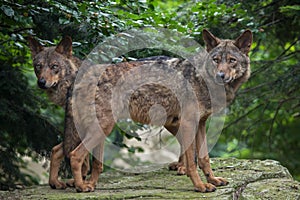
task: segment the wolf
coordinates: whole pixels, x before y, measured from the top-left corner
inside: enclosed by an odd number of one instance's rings
[[[210,77],[213,81],[213,85],[220,85],[224,88],[226,95],[226,103],[230,104],[233,100],[237,91],[243,83],[247,81],[250,76],[250,60],[248,55],[252,42],[252,32],[249,30],[244,31],[236,40],[223,39],[219,39],[207,30],[203,30],[203,37],[209,57],[212,59],[212,66],[208,69],[198,71],[194,65],[198,61],[192,62],[186,59],[162,57],[158,59],[148,59],[97,66],[105,68],[97,80],[94,92],[82,94],[90,100],[94,100],[93,105],[96,112],[96,117],[102,130],[104,136],[108,136],[112,130],[117,120],[123,117],[130,117],[133,121],[146,124],[162,125],[177,138],[180,144],[182,152],[178,162],[177,167],[184,166],[184,171],[190,178],[194,186],[194,190],[200,192],[211,192],[216,190],[216,186],[228,185],[228,181],[221,177],[216,177],[211,169],[206,140],[206,131],[205,124],[210,115],[215,111],[212,107],[212,101],[218,101],[210,98],[207,82],[203,77]],[[70,159],[71,167],[74,178],[76,190],[79,192],[88,192],[94,190],[99,176],[103,168],[102,164],[103,148],[105,137],[98,133],[92,131],[88,131],[81,136],[81,140],[74,142],[74,133],[76,132],[72,118],[77,116],[71,111],[75,103],[70,96],[67,103],[66,116],[67,121],[66,126],[64,146],[65,151]],[[114,89],[122,85],[122,79],[126,82],[126,78],[131,72],[147,66],[152,70],[161,69],[165,72],[174,70],[182,74],[195,92],[196,103],[189,102],[189,97],[187,94],[185,104],[181,104],[172,90],[162,84],[163,80],[143,85],[135,89],[129,94],[127,102],[113,102],[117,99],[113,96]],[[91,176],[88,181],[84,181],[81,174],[84,158],[89,154],[89,150],[93,150],[94,154],[97,159],[93,163]],[[164,124],[160,124],[161,120],[156,120],[151,117],[150,109],[157,104],[163,106],[165,110]],[[197,170],[197,165],[195,161],[195,156],[197,156],[197,162],[206,177],[207,183],[202,182]],[[114,110],[116,106],[121,110],[119,114],[115,116]],[[149,74],[134,74],[143,77],[151,76],[150,72]],[[200,112],[195,114],[195,105]],[[78,92],[84,92],[86,88],[81,88]],[[82,120],[87,120],[88,116],[83,116]],[[181,113],[182,107],[185,107],[185,112]],[[121,114],[123,110],[126,110],[125,115]],[[133,74],[130,78],[134,78]]]
[[[167,88],[159,84],[148,84],[141,87],[131,94],[128,104],[130,116],[133,120],[145,124],[149,124],[151,120],[147,112],[153,105],[159,104],[164,106],[166,113],[166,117],[164,127],[170,132],[177,137],[183,151],[175,168],[179,169],[184,166],[184,170],[190,178],[194,186],[195,191],[204,192],[210,192],[215,191],[216,186],[228,185],[228,181],[221,177],[215,177],[210,165],[209,157],[206,145],[206,135],[205,124],[207,119],[213,112],[211,105],[211,101],[206,84],[189,60],[163,57],[162,59],[148,59],[140,61],[127,62],[109,65],[105,65],[106,69],[99,78],[95,94],[89,94],[89,98],[94,99],[97,118],[105,135],[109,135],[115,123],[112,108],[114,106],[112,101],[112,90],[119,80],[128,72],[133,69],[148,65],[174,69],[182,73],[192,86],[193,90],[196,91],[196,97],[197,105],[201,111],[199,116],[190,115],[180,116],[180,105],[178,100],[174,94]],[[249,79],[250,75],[250,60],[248,56],[252,42],[252,34],[250,30],[246,30],[235,40],[223,40],[216,37],[208,31],[204,29],[203,36],[209,56],[213,61],[213,67],[209,69],[207,74],[214,79],[214,83],[224,86],[226,94],[226,101],[228,104],[233,101],[236,92],[241,85]],[[72,110],[73,102],[70,93],[65,97],[66,103],[65,135],[63,144],[57,148],[70,158],[71,167],[74,178],[74,184],[78,192],[86,192],[93,191],[103,168],[102,164],[104,137],[100,137],[97,133],[93,134],[89,133],[85,134],[83,138],[79,138],[73,120],[73,114]],[[92,147],[95,158],[93,162],[91,176],[87,181],[83,180],[83,171],[85,159],[89,153],[87,146]],[[198,158],[198,164],[207,178],[207,183],[202,182],[198,173],[196,163],[194,160],[196,154]],[[187,104],[187,110],[193,113],[195,104]],[[69,48],[65,48],[64,56],[72,54]],[[195,131],[191,123],[197,123]],[[57,86],[58,84],[55,80],[52,86]],[[54,163],[59,163],[62,159],[57,159]],[[69,90],[72,92],[72,83]],[[72,75],[70,80],[75,80]],[[35,51],[37,54],[43,51]]]
[[[55,104],[64,108],[65,108],[66,104],[66,98],[68,91],[70,87],[73,83],[76,76],[77,71],[81,64],[81,60],[78,58],[72,55],[72,39],[67,36],[61,40],[57,46],[49,47],[45,47],[40,44],[37,40],[30,36],[27,40],[30,48],[33,61],[34,69],[37,79],[37,85],[46,92],[50,100]],[[53,188],[60,189],[64,189],[68,186],[63,182],[58,180],[58,174],[61,161],[64,157],[63,150],[63,143],[61,143],[52,148],[50,160],[50,166],[49,185]],[[87,175],[89,167],[89,160],[87,156],[83,165],[83,176]],[[66,183],[70,186],[74,185],[73,184],[72,180]]]

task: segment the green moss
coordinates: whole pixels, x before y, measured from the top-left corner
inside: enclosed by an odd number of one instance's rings
[[[148,199],[231,199],[235,196],[244,199],[300,199],[299,195],[300,183],[293,180],[287,169],[275,161],[268,160],[264,161],[256,160],[241,160],[230,158],[228,159],[212,159],[212,167],[216,176],[222,176],[230,181],[229,185],[220,187],[213,193],[198,193],[193,191],[192,181],[186,176],[177,176],[176,172],[168,171],[166,167],[158,171],[138,174],[126,174],[118,172],[108,172],[101,175],[95,192],[89,193],[76,193],[75,188],[68,188],[65,190],[52,190],[48,185],[39,186],[8,192],[0,191],[0,199],[50,199],[48,200],[79,199],[89,200],[96,199],[139,199],[141,198]],[[202,179],[205,180],[201,172],[200,172]]]

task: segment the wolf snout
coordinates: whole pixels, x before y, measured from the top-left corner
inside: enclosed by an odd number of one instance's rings
[[[217,72],[216,77],[215,76],[216,82],[219,84],[223,84],[221,85],[229,83],[234,79],[230,76],[225,74],[224,72],[220,71],[221,72]]]
[[[224,80],[225,76],[225,73],[223,72],[217,72],[217,76],[216,74],[217,78],[218,78],[222,80]]]
[[[43,78],[42,78],[38,80],[38,86],[42,89],[46,89],[46,80]]]
[[[220,71],[219,73],[218,71],[215,78],[217,83],[219,84],[223,84],[224,82],[225,77],[225,73]]]

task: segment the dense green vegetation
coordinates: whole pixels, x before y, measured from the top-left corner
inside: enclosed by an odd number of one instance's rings
[[[50,103],[41,91],[36,86],[29,49],[26,40],[27,35],[34,35],[47,45],[55,43],[64,35],[69,35],[73,37],[75,55],[83,59],[94,46],[113,34],[130,29],[148,26],[159,27],[175,30],[193,38],[203,45],[201,32],[205,27],[221,38],[233,38],[239,35],[242,30],[249,29],[254,32],[254,42],[250,56],[252,61],[252,75],[248,83],[241,88],[234,103],[229,107],[225,127],[217,146],[211,151],[212,156],[233,156],[243,158],[276,159],[289,168],[295,178],[300,179],[300,157],[299,153],[300,137],[298,131],[300,127],[300,41],[300,8],[296,0],[253,0],[240,2],[236,0],[229,1],[217,0],[187,1],[162,1],[154,0],[144,1],[140,0],[126,1],[121,0],[111,1],[74,1],[52,0],[35,1],[29,0],[1,0],[0,9],[0,124],[0,189],[13,188],[17,183],[30,184],[39,181],[19,171],[25,165],[20,156],[27,155],[37,160],[50,152],[51,147],[60,140],[59,134],[63,128],[63,111]],[[140,57],[151,55],[150,51],[141,51],[129,56]]]

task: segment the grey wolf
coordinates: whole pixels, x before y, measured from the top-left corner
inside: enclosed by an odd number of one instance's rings
[[[145,65],[160,66],[174,69],[181,72],[184,76],[191,84],[196,93],[197,105],[201,111],[196,130],[192,129],[191,123],[194,123],[195,116],[191,115],[186,115],[184,119],[180,114],[180,104],[172,92],[167,88],[162,86],[158,83],[145,85],[137,90],[131,95],[129,103],[129,110],[131,118],[135,121],[147,124],[151,122],[147,111],[155,104],[163,105],[166,111],[166,120],[163,126],[176,137],[179,132],[181,137],[177,137],[184,151],[175,167],[180,169],[181,165],[185,167],[184,171],[190,178],[194,186],[195,191],[204,192],[210,192],[215,191],[216,187],[229,184],[226,179],[219,177],[215,177],[210,165],[206,144],[206,135],[205,124],[207,119],[213,112],[211,105],[211,100],[208,94],[208,89],[205,85],[205,81],[198,76],[195,67],[187,60],[175,58],[166,58],[164,59],[127,62],[109,65],[99,78],[95,96],[89,97],[95,99],[96,114],[105,135],[109,135],[115,124],[115,121],[112,110],[112,90],[122,76],[131,70]],[[203,38],[206,44],[206,49],[213,61],[213,68],[208,70],[208,74],[214,79],[215,83],[224,86],[226,94],[226,102],[229,104],[234,98],[236,92],[242,84],[247,81],[250,75],[250,60],[248,56],[252,42],[252,33],[248,29],[235,40],[223,40],[216,37],[208,31],[204,29],[203,34]],[[96,136],[98,134],[86,134],[81,140],[77,136],[73,121],[72,108],[72,102],[69,95],[66,106],[66,116],[65,139],[63,144],[64,152],[69,157],[74,178],[74,184],[78,192],[86,192],[93,191],[103,168],[101,159],[95,159],[92,165],[92,172],[89,180],[84,181],[82,171],[85,159],[89,153],[85,146],[88,145],[92,146],[99,158],[103,157],[103,150],[104,138]],[[198,164],[207,179],[207,183],[202,182],[198,173],[196,164],[194,159],[196,153]],[[194,108],[195,104],[187,105],[187,109],[192,112]],[[206,155],[199,155],[200,150]],[[191,133],[196,132],[195,136]]]
[[[141,87],[136,89],[131,95],[128,102],[129,114],[132,120],[146,124],[152,123],[150,115],[147,111],[156,104],[160,104],[165,108],[166,118],[163,126],[170,132],[177,137],[183,151],[180,157],[178,166],[185,166],[185,171],[193,183],[195,191],[204,192],[211,192],[215,190],[217,186],[227,185],[229,181],[220,177],[215,177],[210,165],[206,144],[206,136],[205,123],[207,119],[212,113],[211,101],[208,89],[205,82],[198,73],[193,65],[187,60],[175,58],[163,58],[161,59],[147,59],[140,61],[125,62],[116,64],[104,65],[106,69],[99,77],[95,94],[88,94],[89,99],[94,98],[95,102],[96,116],[105,135],[108,136],[112,130],[115,124],[113,109],[118,103],[113,102],[113,90],[120,80],[126,79],[126,74],[133,70],[147,65],[164,69],[173,69],[183,74],[184,78],[188,80],[196,94],[197,105],[200,111],[199,121],[197,121],[197,130],[194,130],[192,124],[196,117],[188,114],[183,117],[180,113],[180,103],[170,89],[165,87],[159,82],[151,84],[146,84]],[[236,92],[242,83],[246,82],[250,75],[250,60],[248,56],[252,42],[252,35],[251,31],[247,30],[240,35],[236,40],[223,40],[216,37],[208,31],[204,29],[203,34],[203,38],[206,44],[206,49],[213,62],[213,67],[205,72],[209,76],[213,78],[216,85],[221,85],[225,87],[227,105],[233,100]],[[102,172],[102,162],[104,138],[95,133],[86,133],[82,138],[82,142],[71,143],[66,141],[71,141],[75,129],[72,125],[72,113],[66,116],[71,121],[67,124],[66,130],[65,152],[69,152],[70,161],[77,191],[84,192],[93,191],[97,182],[99,174]],[[87,146],[92,147],[94,153],[98,155],[99,160],[93,162],[93,168],[91,176],[88,181],[82,181],[81,168],[84,159],[88,154]],[[195,154],[198,156],[198,164],[207,178],[207,183],[203,183],[200,178],[194,158]],[[190,104],[186,102],[187,113],[193,113],[195,104]],[[69,114],[73,103],[69,100],[67,112]],[[196,132],[195,136],[191,133]]]
[[[55,104],[64,108],[66,104],[66,98],[68,91],[76,76],[78,69],[81,64],[81,60],[76,57],[72,56],[72,40],[70,37],[66,37],[55,47],[46,47],[42,46],[39,42],[32,37],[28,37],[29,46],[30,48],[33,60],[34,70],[38,80],[37,81],[38,86],[46,92],[50,100]],[[64,157],[63,150],[63,143],[61,143],[53,147],[50,160],[50,167],[49,184],[52,188],[61,189],[65,189],[67,185],[64,182],[58,180],[58,174],[61,161]],[[83,176],[86,176],[89,167],[88,156],[84,163],[83,168]],[[71,180],[68,185],[73,185]]]

